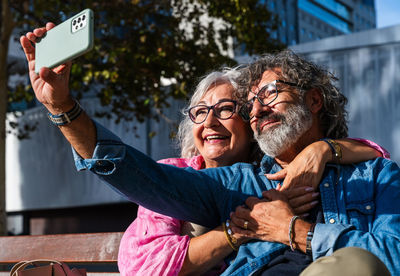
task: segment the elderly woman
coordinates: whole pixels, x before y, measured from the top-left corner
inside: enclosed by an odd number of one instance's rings
[[[211,230],[201,226],[156,213],[139,206],[137,217],[125,232],[120,245],[118,265],[122,275],[178,275],[195,274],[218,275],[225,267],[223,259],[233,252],[226,238],[221,226]],[[186,116],[179,126],[178,136],[180,143],[182,158],[171,158],[162,160],[158,162],[179,167],[191,167],[197,170],[201,169],[231,165],[238,162],[257,163],[262,156],[248,123],[237,114],[238,106],[237,100],[232,95],[236,85],[234,80],[240,72],[233,70],[227,70],[222,72],[214,72],[205,77],[198,85],[196,90],[190,101]],[[284,175],[289,174],[291,179],[295,179],[306,171],[325,166],[325,160],[331,159],[331,150],[325,142],[316,142],[303,151],[296,159],[303,162],[295,162],[285,171]],[[352,152],[344,151],[343,162],[356,162],[376,157],[379,153],[372,148],[350,140],[337,141],[343,145],[343,149],[351,148]],[[312,188],[301,187],[291,190],[290,194],[292,207],[300,213],[312,208],[318,202],[314,199],[319,195]],[[307,183],[320,181],[320,176],[316,176],[312,179],[302,179]],[[378,146],[371,144],[385,156],[385,151]],[[286,185],[293,186],[298,186],[302,184],[292,181]],[[238,244],[247,241],[238,236]]]

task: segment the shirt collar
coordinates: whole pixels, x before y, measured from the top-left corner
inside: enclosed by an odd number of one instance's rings
[[[281,168],[276,162],[275,159],[267,155],[264,155],[260,164],[261,172],[264,174],[270,173],[274,170],[276,172],[282,169]]]

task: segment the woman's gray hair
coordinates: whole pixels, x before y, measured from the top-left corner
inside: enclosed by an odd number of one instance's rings
[[[290,50],[286,50],[275,54],[267,54],[262,56],[247,66],[242,68],[240,77],[236,80],[239,88],[235,90],[235,96],[242,103],[247,101],[248,93],[252,87],[256,85],[261,81],[263,73],[268,70],[274,71],[282,80],[295,83],[300,87],[300,93],[303,98],[308,89],[316,88],[321,92],[323,99],[323,106],[320,112],[321,127],[325,136],[336,139],[346,137],[348,132],[347,121],[347,113],[344,106],[347,104],[347,99],[334,84],[338,80],[335,76],[322,67],[300,57]],[[280,68],[281,72],[275,70]]]
[[[228,84],[232,86],[235,91],[237,89],[237,85],[235,79],[239,76],[240,72],[234,68],[226,68],[221,71],[212,72],[207,75],[200,81],[195,90],[189,102],[188,108],[197,105],[209,89],[214,86],[222,84]],[[178,128],[177,141],[181,151],[181,157],[186,158],[190,158],[199,154],[199,152],[195,146],[194,142],[194,138],[192,133],[192,129],[193,123],[184,111],[188,109],[186,108],[181,112],[185,115]],[[236,100],[235,96],[233,94],[233,99]]]

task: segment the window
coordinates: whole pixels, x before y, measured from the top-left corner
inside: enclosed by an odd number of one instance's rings
[[[338,14],[344,18],[350,20],[350,12],[347,6],[344,5],[335,0],[314,0],[314,2],[315,2],[326,8],[334,13]]]
[[[344,33],[350,33],[351,29],[349,23],[345,21],[333,14],[327,11],[316,5],[312,2],[309,0],[298,0],[298,8],[304,11],[305,12],[310,14],[323,21]]]

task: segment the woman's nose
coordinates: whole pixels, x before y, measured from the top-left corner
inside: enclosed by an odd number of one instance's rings
[[[217,117],[215,116],[214,111],[215,110],[211,109],[208,114],[205,121],[203,122],[204,126],[208,128],[219,125],[220,122],[219,121]]]

